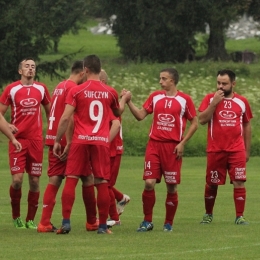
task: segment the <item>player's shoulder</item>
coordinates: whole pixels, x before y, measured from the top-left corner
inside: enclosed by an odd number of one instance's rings
[[[11,83],[7,85],[4,89],[8,89],[9,87],[9,89],[17,86],[22,85],[20,81],[21,80],[17,80],[17,81]]]
[[[234,93],[234,98],[235,98],[239,99],[243,101],[247,101],[247,98],[246,97],[239,94],[235,92]]]
[[[40,86],[45,88],[46,90],[47,88],[47,87],[43,82],[35,81],[33,82],[33,86]]]
[[[156,90],[152,92],[151,92],[149,96],[153,97],[161,95],[164,96],[166,96],[166,92],[163,90]]]
[[[188,94],[180,90],[178,90],[177,95],[177,96],[181,96],[183,98],[187,100],[188,99],[192,99],[191,95]]]

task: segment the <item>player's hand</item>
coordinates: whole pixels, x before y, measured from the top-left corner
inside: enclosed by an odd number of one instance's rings
[[[18,142],[15,138],[12,142],[13,146],[14,145],[16,149],[15,153],[16,151],[16,153],[21,151],[22,150],[22,146],[20,142]]]
[[[18,128],[14,125],[12,124],[8,124],[9,126],[9,128],[13,134],[17,133],[18,132]]]
[[[124,89],[122,91],[121,89],[120,98],[121,98],[128,92],[126,91],[128,90]]]
[[[216,105],[224,99],[224,91],[220,89],[216,91],[213,97],[212,103]]]
[[[59,158],[61,161],[65,161],[67,159],[70,146],[71,145],[66,145],[63,152],[62,153],[59,157]]]
[[[123,100],[124,98],[125,102],[126,103],[127,103],[131,100],[132,96],[132,93],[130,91],[126,91],[122,97]]]
[[[173,153],[177,154],[176,155],[176,157],[178,160],[182,158],[184,151],[184,145],[181,143],[180,143],[177,145],[176,146]]]
[[[60,143],[56,142],[55,141],[53,148],[53,152],[54,156],[55,156],[59,158],[60,158],[61,152],[61,147]]]

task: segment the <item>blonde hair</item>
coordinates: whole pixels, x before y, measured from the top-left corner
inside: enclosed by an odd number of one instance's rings
[[[106,84],[107,84],[108,80],[108,76],[105,70],[101,69],[100,74],[99,72],[99,77],[100,81],[101,81]]]

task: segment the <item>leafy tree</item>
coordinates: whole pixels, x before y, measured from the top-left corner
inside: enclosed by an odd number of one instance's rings
[[[72,54],[65,56],[61,59],[53,62],[40,64],[40,55],[45,53],[52,48],[52,43],[54,35],[56,35],[58,39],[65,33],[76,28],[77,21],[81,21],[79,15],[78,8],[79,8],[78,4],[82,3],[81,14],[83,17],[85,5],[83,0],[74,0],[73,3],[77,8],[77,12],[78,18],[74,17],[74,21],[70,20],[72,25],[66,23],[66,28],[61,29],[61,23],[55,23],[59,20],[67,20],[64,12],[60,13],[61,11],[56,4],[63,2],[68,4],[72,9],[65,9],[68,13],[67,17],[71,17],[71,13],[73,13],[72,5],[70,1],[48,0],[37,1],[33,0],[0,0],[0,15],[1,19],[0,28],[0,54],[1,58],[0,69],[0,87],[1,87],[8,82],[19,79],[17,71],[18,65],[21,60],[26,57],[32,57],[39,63],[38,70],[51,76],[59,76],[58,70],[65,71],[68,67],[68,61],[72,58],[74,54]],[[49,17],[49,8],[52,4],[54,6]],[[56,29],[56,34],[54,33]]]
[[[215,60],[225,60],[230,59],[225,48],[225,31],[228,27],[231,21],[238,19],[239,15],[245,12],[252,1],[250,0],[217,0],[219,1],[211,0],[197,0],[196,2],[198,6],[199,14],[209,26],[210,30],[208,41],[208,46],[207,53],[205,58]]]
[[[188,56],[192,51],[191,47],[194,40],[195,31],[203,28],[203,22],[194,10],[196,6],[194,1],[185,0],[181,1],[173,0],[131,0],[122,2],[117,0],[99,0],[102,2],[103,10],[107,17],[112,14],[116,14],[117,18],[113,28],[115,34],[118,39],[118,43],[122,53],[126,58],[137,61],[167,62],[168,61],[177,62],[182,62],[186,60]]]
[[[58,52],[58,44],[61,36],[69,32],[76,34],[82,26],[82,24],[86,22],[87,17],[87,13],[88,1],[84,0],[69,1],[69,0],[43,0],[39,1],[36,1],[37,9],[41,10],[39,19],[41,20],[40,26],[41,30],[45,30],[46,26],[48,29],[48,34],[53,40],[54,44],[53,48],[56,53]]]
[[[230,58],[225,48],[225,31],[228,27],[231,21],[238,19],[239,16],[246,11],[252,2],[259,5],[257,0],[184,0],[180,1],[174,0],[130,0],[126,1],[114,0],[99,0],[107,17],[112,14],[117,14],[117,21],[113,28],[115,34],[118,39],[118,44],[124,56],[129,59],[142,61],[146,60],[162,62],[169,61],[176,61],[181,62],[186,60],[188,55],[193,52],[191,47],[195,42],[194,35],[198,32],[205,31],[206,22],[209,26],[210,32],[207,44],[207,50],[206,59],[219,60],[226,60]]]

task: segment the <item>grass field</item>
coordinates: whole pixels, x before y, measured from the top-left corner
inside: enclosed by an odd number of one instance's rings
[[[0,259],[11,260],[23,259],[32,260],[68,259],[75,260],[87,259],[91,260],[136,259],[142,260],[151,259],[206,259],[260,259],[259,242],[260,231],[259,226],[260,222],[259,215],[259,186],[258,181],[259,157],[253,157],[248,164],[247,200],[245,216],[251,223],[247,226],[238,226],[234,224],[234,206],[232,196],[232,186],[228,184],[220,187],[215,207],[213,222],[209,225],[199,225],[200,221],[204,212],[203,194],[204,188],[205,157],[198,157],[184,158],[182,176],[182,182],[179,186],[179,205],[175,219],[174,230],[170,234],[162,231],[164,216],[165,185],[162,183],[156,186],[156,203],[153,216],[154,230],[147,233],[137,233],[136,229],[143,218],[142,211],[141,195],[143,188],[142,174],[143,162],[143,157],[123,157],[117,187],[131,196],[131,200],[121,217],[122,225],[113,227],[113,235],[98,235],[94,232],[85,232],[85,217],[84,208],[81,197],[81,187],[78,183],[76,199],[71,217],[72,231],[67,235],[57,235],[52,233],[40,234],[33,230],[16,230],[12,224],[10,200],[8,191],[11,179],[8,171],[6,144],[2,142],[0,158],[1,175],[0,190],[0,224],[1,242]],[[46,165],[47,150],[45,150],[44,174],[41,179],[41,195],[39,208],[36,218],[37,224],[40,218],[43,192],[47,182]],[[59,192],[52,220],[55,225],[59,226],[61,222],[61,205],[60,200],[61,190]],[[21,208],[23,218],[26,214],[26,202],[28,187],[26,174],[23,186],[23,194]]]

